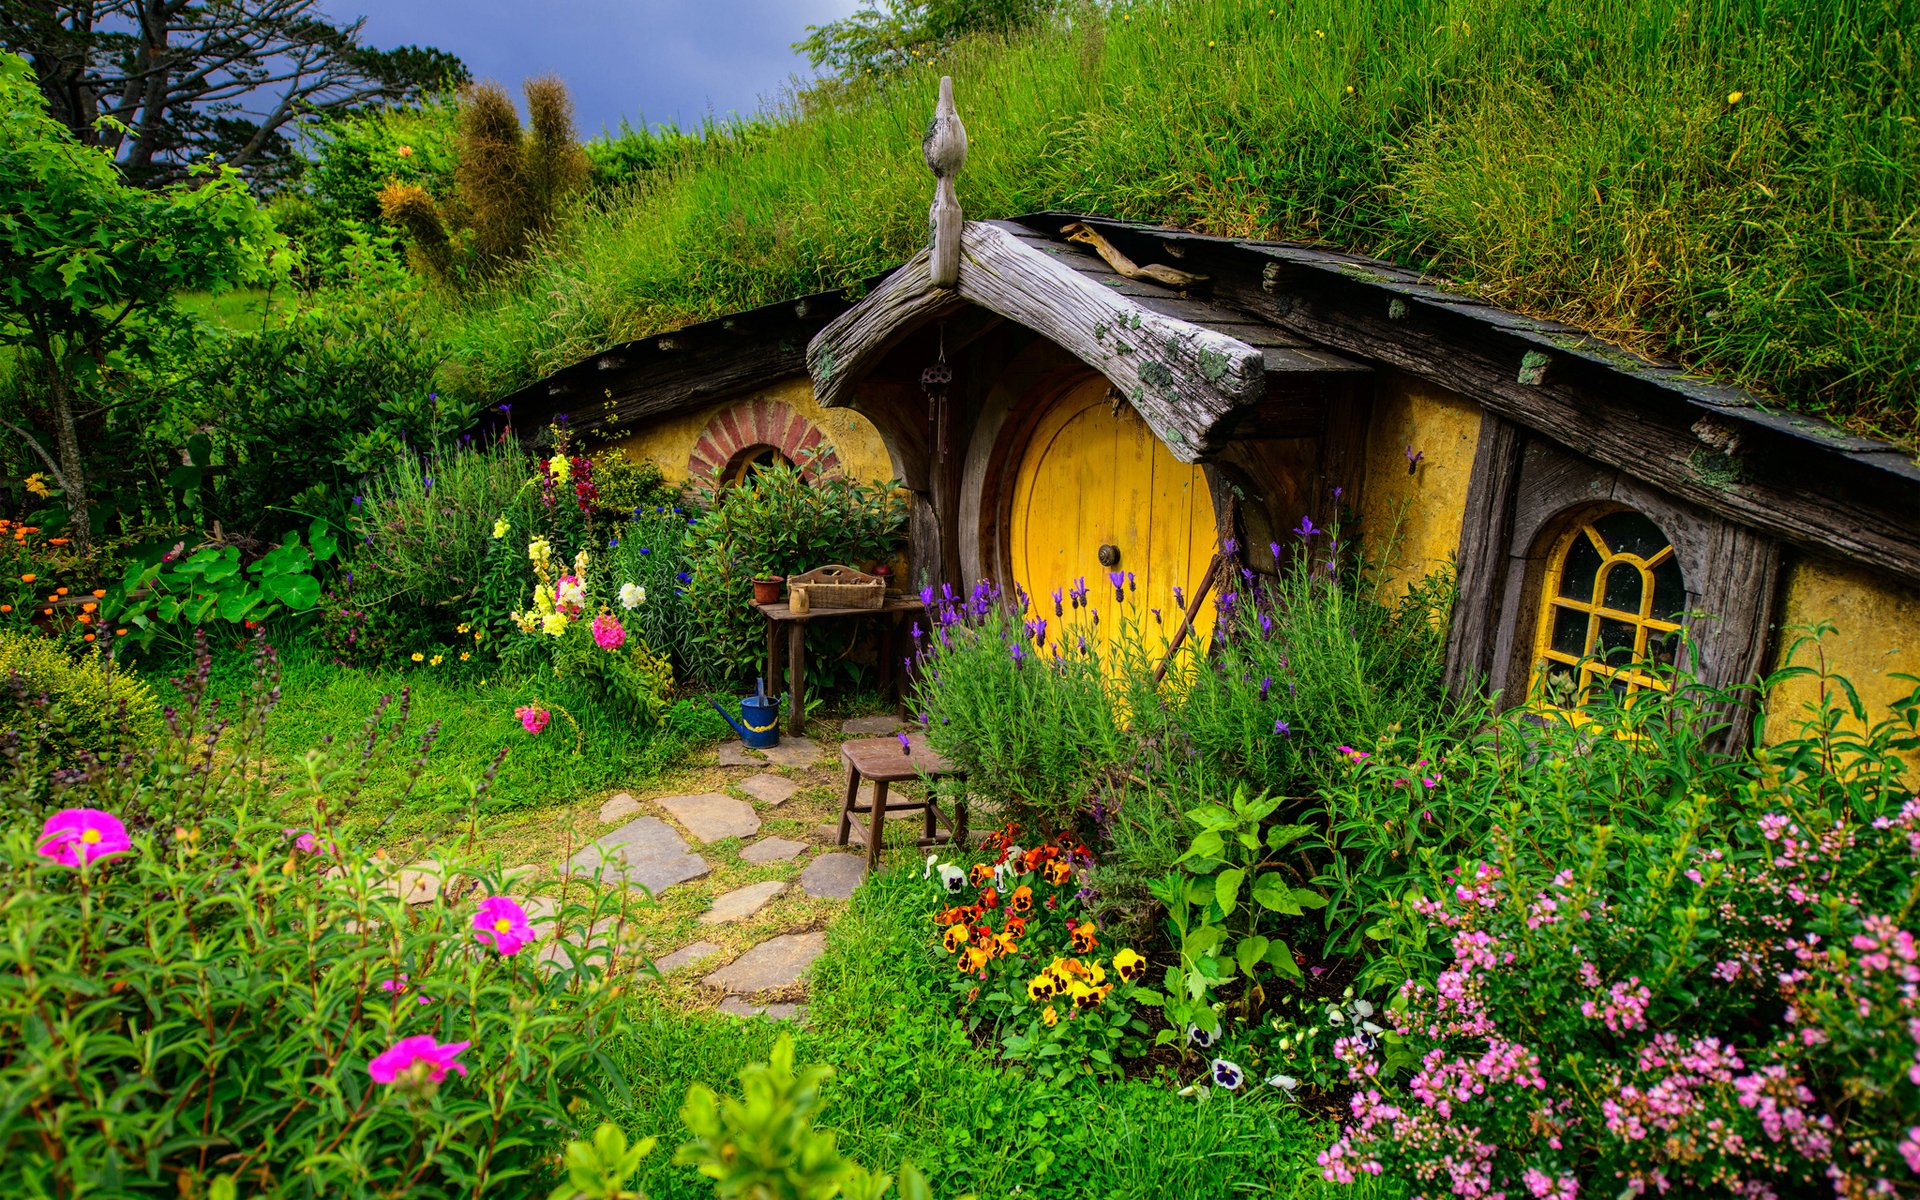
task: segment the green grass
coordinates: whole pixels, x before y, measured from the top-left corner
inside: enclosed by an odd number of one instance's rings
[[[237,332],[254,332],[263,326],[276,298],[265,288],[239,288],[215,294],[196,292],[183,294],[178,301],[181,309],[214,326]]]
[[[1360,1200],[1380,1193],[1322,1185],[1313,1158],[1333,1134],[1263,1088],[1238,1096],[1216,1093],[1204,1101],[1177,1096],[1174,1083],[1134,1081],[1053,1085],[1001,1065],[975,1046],[951,1012],[951,999],[928,934],[926,890],[916,869],[907,868],[870,879],[829,933],[828,948],[812,975],[809,1022],[797,1038],[800,1061],[825,1061],[837,1068],[819,1124],[840,1131],[842,1147],[868,1167],[891,1170],[907,1158],[926,1171],[939,1197],[1108,1198],[1342,1195]],[[712,1191],[689,1169],[670,1166],[670,1150],[687,1137],[677,1112],[688,1084],[701,1080],[727,1095],[741,1066],[765,1057],[780,1027],[770,1022],[679,1012],[641,992],[634,1030],[618,1053],[634,1102],[618,1116],[630,1135],[662,1138],[641,1182],[653,1200],[707,1197]]]
[[[692,741],[716,738],[725,730],[717,716],[688,702],[674,710],[663,727],[641,731],[602,714],[597,705],[548,679],[515,678],[492,666],[447,664],[404,670],[355,671],[334,666],[321,655],[295,643],[282,653],[281,699],[265,729],[266,753],[289,770],[297,769],[307,752],[330,737],[354,747],[383,697],[392,697],[383,726],[394,752],[382,755],[352,807],[348,830],[383,822],[393,838],[429,837],[465,825],[472,783],[481,780],[503,746],[509,750],[487,797],[487,811],[520,810],[574,802],[610,787],[634,787],[678,762]],[[225,704],[237,704],[249,685],[245,654],[232,653],[217,658],[212,687]],[[514,712],[519,705],[537,702],[555,711],[549,727],[539,737],[526,734]],[[424,770],[410,780],[422,739],[438,723]],[[398,719],[403,691],[409,712],[403,724]],[[561,709],[578,723],[578,738]]]
[[[1105,16],[1077,7],[1074,24],[1011,43],[986,40],[947,54],[936,70],[953,75],[972,150],[959,190],[971,218],[1059,207],[1235,235],[1326,241],[1449,275],[1497,302],[1582,325],[1629,346],[1667,353],[1853,426],[1915,443],[1920,428],[1920,102],[1913,85],[1912,7],[1906,0],[1199,0],[1119,3]],[[444,317],[453,350],[447,383],[486,400],[607,345],[688,321],[862,278],[900,262],[922,243],[931,186],[918,149],[937,71],[929,69],[699,152],[568,222],[524,270]]]

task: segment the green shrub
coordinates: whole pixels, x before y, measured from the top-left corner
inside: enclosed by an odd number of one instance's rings
[[[546,523],[530,474],[529,460],[512,441],[504,440],[490,444],[464,443],[420,457],[399,458],[367,479],[352,500],[351,585],[358,609],[392,606],[401,621],[417,627],[418,644],[442,644],[449,639],[490,651],[511,628],[508,614],[523,603],[529,583],[524,554],[526,543]],[[405,650],[417,649],[415,641],[402,639]]]
[[[534,948],[482,945],[476,935],[512,912],[479,921],[474,900],[510,889],[499,868],[449,847],[439,852],[447,883],[443,901],[414,907],[400,899],[390,864],[336,843],[338,818],[391,746],[379,737],[313,753],[288,784],[258,752],[276,689],[271,653],[261,650],[251,701],[235,714],[205,702],[206,657],[184,682],[187,695],[170,734],[140,756],[62,782],[53,818],[15,814],[0,833],[9,935],[0,954],[0,1191],[16,1196],[265,1194],[306,1197],[479,1194],[546,1171],[552,1156],[621,1086],[598,1047],[621,1031],[615,986],[626,895],[575,884],[550,914],[575,945],[545,962]],[[390,1084],[375,1076],[375,1060],[416,1036],[464,1048],[461,1072],[431,1084],[418,1066]],[[83,862],[87,843],[50,844],[50,833],[84,818],[114,855]],[[593,922],[616,933],[590,943],[582,932]]]
[[[1132,742],[1122,728],[1110,673],[1092,650],[1100,644],[1090,622],[1050,625],[1046,617],[1026,619],[1006,605],[997,587],[983,582],[966,598],[924,590],[930,629],[921,632],[916,651],[914,703],[925,718],[928,742],[964,772],[969,789],[1006,806],[1011,819],[1044,835],[1076,827],[1097,788],[1132,755]]]
[[[616,595],[629,582],[644,591],[644,602],[632,610],[632,620],[651,649],[666,656],[682,674],[691,673],[699,653],[694,640],[699,627],[687,597],[690,578],[687,541],[690,519],[681,507],[668,502],[634,508],[631,516],[620,524],[618,536],[606,556],[610,588]]]
[[[17,753],[38,747],[67,762],[81,750],[101,757],[135,748],[159,729],[161,711],[151,689],[134,673],[120,668],[102,652],[88,652],[76,660],[62,647],[30,633],[0,630],[0,684],[8,685],[0,692],[0,738],[14,739]]]
[[[788,575],[836,562],[854,565],[890,557],[902,542],[907,507],[896,482],[866,483],[835,474],[809,480],[798,467],[778,463],[756,468],[742,484],[721,488],[709,509],[698,515],[689,530],[687,601],[698,622],[693,640],[696,673],[715,684],[750,676],[759,663],[765,635],[764,620],[751,606],[751,579],[757,575]],[[818,643],[809,649],[816,667],[809,670],[819,690],[832,685],[844,668],[847,631],[821,629]]]

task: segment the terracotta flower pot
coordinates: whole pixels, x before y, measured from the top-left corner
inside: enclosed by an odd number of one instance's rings
[[[779,577],[755,577],[752,584],[754,603],[763,605],[776,603],[781,597],[784,581]]]

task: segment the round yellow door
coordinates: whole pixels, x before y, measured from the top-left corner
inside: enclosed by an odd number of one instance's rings
[[[1143,645],[1153,652],[1179,625],[1173,589],[1190,598],[1216,547],[1216,517],[1202,468],[1178,462],[1131,407],[1123,403],[1115,413],[1105,378],[1096,376],[1066,391],[1039,422],[1019,461],[1009,525],[1009,551],[1014,578],[1034,597],[1035,610],[1052,619],[1051,593],[1085,578],[1094,607],[1101,613],[1101,640],[1110,644],[1116,625],[1109,570],[1133,573],[1136,586],[1128,615],[1144,629]],[[1204,645],[1213,623],[1213,605],[1208,604],[1196,622],[1197,645]],[[1112,567],[1102,562],[1102,547],[1111,547]],[[1163,624],[1155,624],[1151,609],[1162,611]]]

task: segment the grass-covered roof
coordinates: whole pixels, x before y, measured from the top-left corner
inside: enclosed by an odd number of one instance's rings
[[[939,73],[953,74],[972,149],[959,189],[969,218],[1066,208],[1226,235],[1329,243],[1426,270],[1503,305],[1575,324],[1635,350],[1676,358],[1792,407],[1912,446],[1920,439],[1920,112],[1908,0],[1190,0],[1113,5],[1016,39],[965,44],[927,68],[802,109],[744,134],[695,142],[633,190],[575,215],[525,268],[447,312],[456,385],[475,395],[496,396],[607,345],[735,309],[861,280],[897,264],[923,244],[931,182],[918,150]]]

